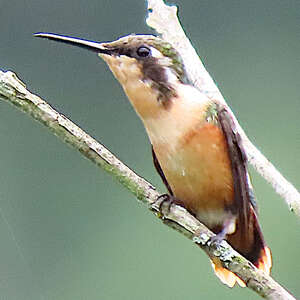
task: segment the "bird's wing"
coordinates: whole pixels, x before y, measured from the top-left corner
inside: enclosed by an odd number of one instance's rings
[[[230,159],[232,171],[234,187],[234,205],[236,212],[235,212],[238,216],[238,222],[241,229],[248,230],[251,205],[256,212],[256,206],[252,187],[247,169],[247,159],[241,140],[240,136],[236,129],[236,127],[230,114],[226,108],[224,107],[217,106],[216,113],[217,114],[216,119],[219,125],[222,130],[226,140],[228,147],[228,154]]]
[[[173,196],[173,193],[167,180],[164,174],[157,158],[155,152],[153,148],[153,145],[152,147],[152,152],[153,162],[155,167],[161,178],[163,182],[167,188],[171,196]]]

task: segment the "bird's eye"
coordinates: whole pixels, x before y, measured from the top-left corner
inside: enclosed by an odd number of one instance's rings
[[[151,51],[148,47],[142,46],[138,48],[137,51],[137,55],[140,57],[146,57],[150,55]]]

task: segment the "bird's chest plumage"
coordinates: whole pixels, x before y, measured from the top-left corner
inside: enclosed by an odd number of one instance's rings
[[[144,124],[160,166],[173,193],[185,206],[192,213],[201,221],[211,228],[223,222],[227,218],[226,207],[232,205],[234,200],[232,172],[225,139],[222,131],[215,123],[207,121],[207,112],[212,103],[207,97],[191,86],[180,84],[176,86],[177,97],[169,100],[168,107],[157,105],[157,99],[144,96],[143,101],[138,97],[131,99]],[[145,103],[153,102],[151,112],[148,108],[144,111]]]
[[[221,224],[226,217],[225,208],[233,203],[233,182],[231,168],[227,150],[227,145],[222,132],[219,127],[213,124],[205,122],[201,122],[183,132],[177,134],[176,140],[164,141],[165,142],[158,141],[153,143],[154,150],[166,178],[175,196],[181,200],[189,211],[195,214],[198,218],[209,226],[213,226],[217,224]]]

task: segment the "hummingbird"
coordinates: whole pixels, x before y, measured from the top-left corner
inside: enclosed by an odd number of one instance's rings
[[[173,46],[161,38],[151,35],[129,35],[110,42],[98,42],[50,33],[35,33],[36,37],[45,38],[85,48],[96,53],[105,61],[120,84],[144,126],[151,145],[154,165],[168,191],[168,200],[184,207],[200,221],[216,234],[214,240],[219,241],[226,239],[231,246],[268,275],[272,265],[271,252],[265,243],[258,219],[257,207],[247,168],[247,160],[242,143],[231,116],[226,108],[199,90],[188,80],[182,59]],[[237,283],[242,286],[246,285],[238,276],[223,267],[218,259],[212,259],[212,265],[216,274],[222,282],[232,287]]]

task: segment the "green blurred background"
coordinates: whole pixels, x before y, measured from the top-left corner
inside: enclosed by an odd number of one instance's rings
[[[0,299],[220,299],[260,299],[252,291],[239,288],[229,289],[221,284],[214,275],[206,255],[185,238],[162,225],[121,186],[83,157],[60,141],[39,124],[7,104],[0,102],[0,128],[1,152],[0,169]],[[129,166],[164,191],[163,186],[152,165],[149,144],[142,126],[129,104],[119,85],[102,61],[94,53],[33,37],[32,32],[47,31],[102,41],[108,41],[130,33],[152,33],[145,24],[146,2],[139,0],[110,1],[106,0],[51,0],[0,0],[0,69],[15,71],[31,91],[39,95],[105,145]],[[299,188],[300,112],[299,80],[300,76],[300,1],[262,0],[242,1],[231,0],[179,1],[181,22],[201,57],[251,139],[294,185]],[[260,217],[265,237],[273,252],[274,263],[273,277],[300,298],[299,221],[289,212],[284,202],[261,177],[251,170],[260,209]]]

